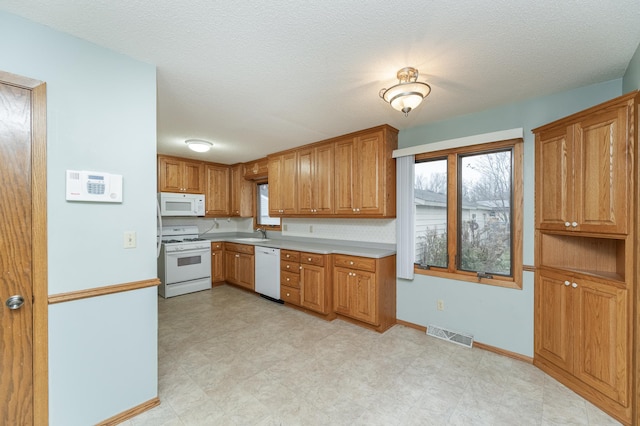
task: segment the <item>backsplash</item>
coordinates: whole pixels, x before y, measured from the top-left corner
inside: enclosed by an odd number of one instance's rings
[[[192,225],[198,225],[199,234],[238,232],[253,232],[253,218],[219,218],[215,219],[211,218],[175,217],[163,217],[163,226]]]
[[[392,244],[396,244],[396,223],[395,219],[310,219],[306,218],[302,219],[287,218],[283,220],[282,234],[284,237],[289,236],[312,238],[369,242]]]
[[[285,218],[282,222],[282,237],[300,237],[316,239],[324,239],[396,244],[396,219],[326,219],[304,218]],[[164,217],[162,226],[183,225],[197,225],[200,234],[239,232],[254,232],[253,225],[253,218],[222,218],[216,219],[198,218]]]

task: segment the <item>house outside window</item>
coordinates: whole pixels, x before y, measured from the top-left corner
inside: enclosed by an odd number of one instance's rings
[[[521,288],[522,262],[522,224],[514,222],[514,217],[522,218],[522,140],[518,139],[431,153],[418,154],[415,158],[414,206],[415,210],[415,272],[508,287]]]

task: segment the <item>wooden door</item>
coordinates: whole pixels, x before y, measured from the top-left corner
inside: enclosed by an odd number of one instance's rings
[[[335,176],[334,189],[335,213],[341,215],[350,215],[355,214],[354,197],[354,182],[356,178],[356,172],[354,169],[355,164],[354,141],[353,139],[347,139],[335,143]]]
[[[535,334],[534,339],[535,353],[539,356],[569,372],[573,371],[573,357],[572,328],[574,327],[572,313],[572,308],[570,300],[571,294],[571,277],[566,275],[540,269],[536,282],[535,291]]]
[[[551,230],[560,230],[571,229],[571,224],[578,219],[573,214],[573,153],[570,146],[574,135],[563,126],[552,131],[545,132],[536,136],[536,195],[535,193],[537,222],[540,229]]]
[[[325,272],[324,267],[306,264],[302,266],[300,273],[300,286],[301,304],[302,306],[318,312],[325,313],[326,308],[325,303]]]
[[[334,267],[333,283],[334,285],[334,308],[335,312],[345,315],[350,315],[351,310],[350,295],[350,283],[352,275],[354,272],[350,269],[338,267]]]
[[[314,148],[313,174],[313,203],[314,213],[319,214],[332,214],[334,209],[333,207],[334,203],[334,144],[330,143],[325,145]]]
[[[269,216],[274,217],[282,216],[283,211],[282,194],[284,190],[282,178],[283,162],[283,157],[280,155],[268,156],[268,173],[269,195]]]
[[[205,194],[206,212],[206,216],[225,216],[229,215],[229,168],[226,166],[221,166],[207,165],[206,170],[206,190]]]
[[[0,190],[0,424],[46,424],[48,417],[47,333],[46,270],[46,88],[43,83],[6,73],[0,71],[0,177],[3,184]],[[6,303],[11,298],[18,295],[25,301],[19,308],[16,303]],[[36,300],[40,302],[37,306],[32,302]],[[38,341],[38,346],[34,348],[34,341]]]
[[[158,192],[183,192],[183,163],[176,159],[163,157],[159,157],[158,162]]]
[[[378,325],[378,317],[376,307],[377,303],[376,280],[375,273],[361,271],[357,271],[353,277],[352,294],[351,293],[352,316],[357,319],[370,323],[374,325]]]
[[[193,193],[204,193],[204,167],[203,163],[185,161],[183,164],[183,188],[184,192]]]
[[[212,282],[213,283],[221,282],[225,280],[224,271],[224,259],[223,250],[219,249],[212,250],[211,266]]]
[[[357,145],[355,161],[355,169],[356,177],[354,191],[356,214],[378,215],[383,213],[384,191],[384,187],[383,182],[384,176],[380,176],[383,170],[384,155],[383,138],[382,132],[377,132],[370,135],[361,136],[356,139]]]
[[[235,284],[239,284],[238,279],[237,265],[238,263],[239,253],[224,250],[224,262],[225,280],[231,283]]]
[[[297,157],[296,152],[283,154],[282,167],[280,178],[283,186],[280,193],[283,212],[285,214],[297,214],[297,182],[296,178],[297,174]]]
[[[313,190],[314,184],[314,178],[313,174],[314,164],[314,150],[310,148],[298,150],[297,157],[297,193],[298,209],[297,213],[302,214],[309,215],[313,213],[315,207]]]
[[[238,284],[249,289],[254,290],[255,274],[254,255],[252,255],[241,253],[237,259],[237,272]]]
[[[575,332],[574,343],[574,375],[581,380],[608,397],[627,407],[629,403],[631,358],[630,350],[631,346],[628,323],[629,313],[627,305],[627,290],[612,285],[608,285],[584,279],[575,279],[570,286],[574,305],[574,328]]]
[[[627,234],[629,191],[631,176],[631,160],[627,161],[628,154],[627,105],[593,115],[574,126],[574,145],[576,169],[575,186],[575,213],[577,224],[576,230],[584,232],[615,233]]]

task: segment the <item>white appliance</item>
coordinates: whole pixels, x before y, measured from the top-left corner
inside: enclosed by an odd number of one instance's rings
[[[158,194],[158,200],[160,208],[161,216],[205,216],[205,198],[203,194],[170,193],[163,192]]]
[[[274,248],[255,246],[255,291],[268,298],[275,301],[280,301],[280,249]]]
[[[158,275],[161,281],[158,291],[161,296],[166,298],[193,292],[210,289],[212,285],[211,280],[211,244],[209,240],[199,238],[197,226],[162,227],[162,241],[160,253],[158,260]]]

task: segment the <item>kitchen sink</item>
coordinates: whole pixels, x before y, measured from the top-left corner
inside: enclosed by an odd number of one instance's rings
[[[236,241],[253,242],[263,242],[270,241],[270,239],[266,239],[251,237],[253,238],[235,238]]]

